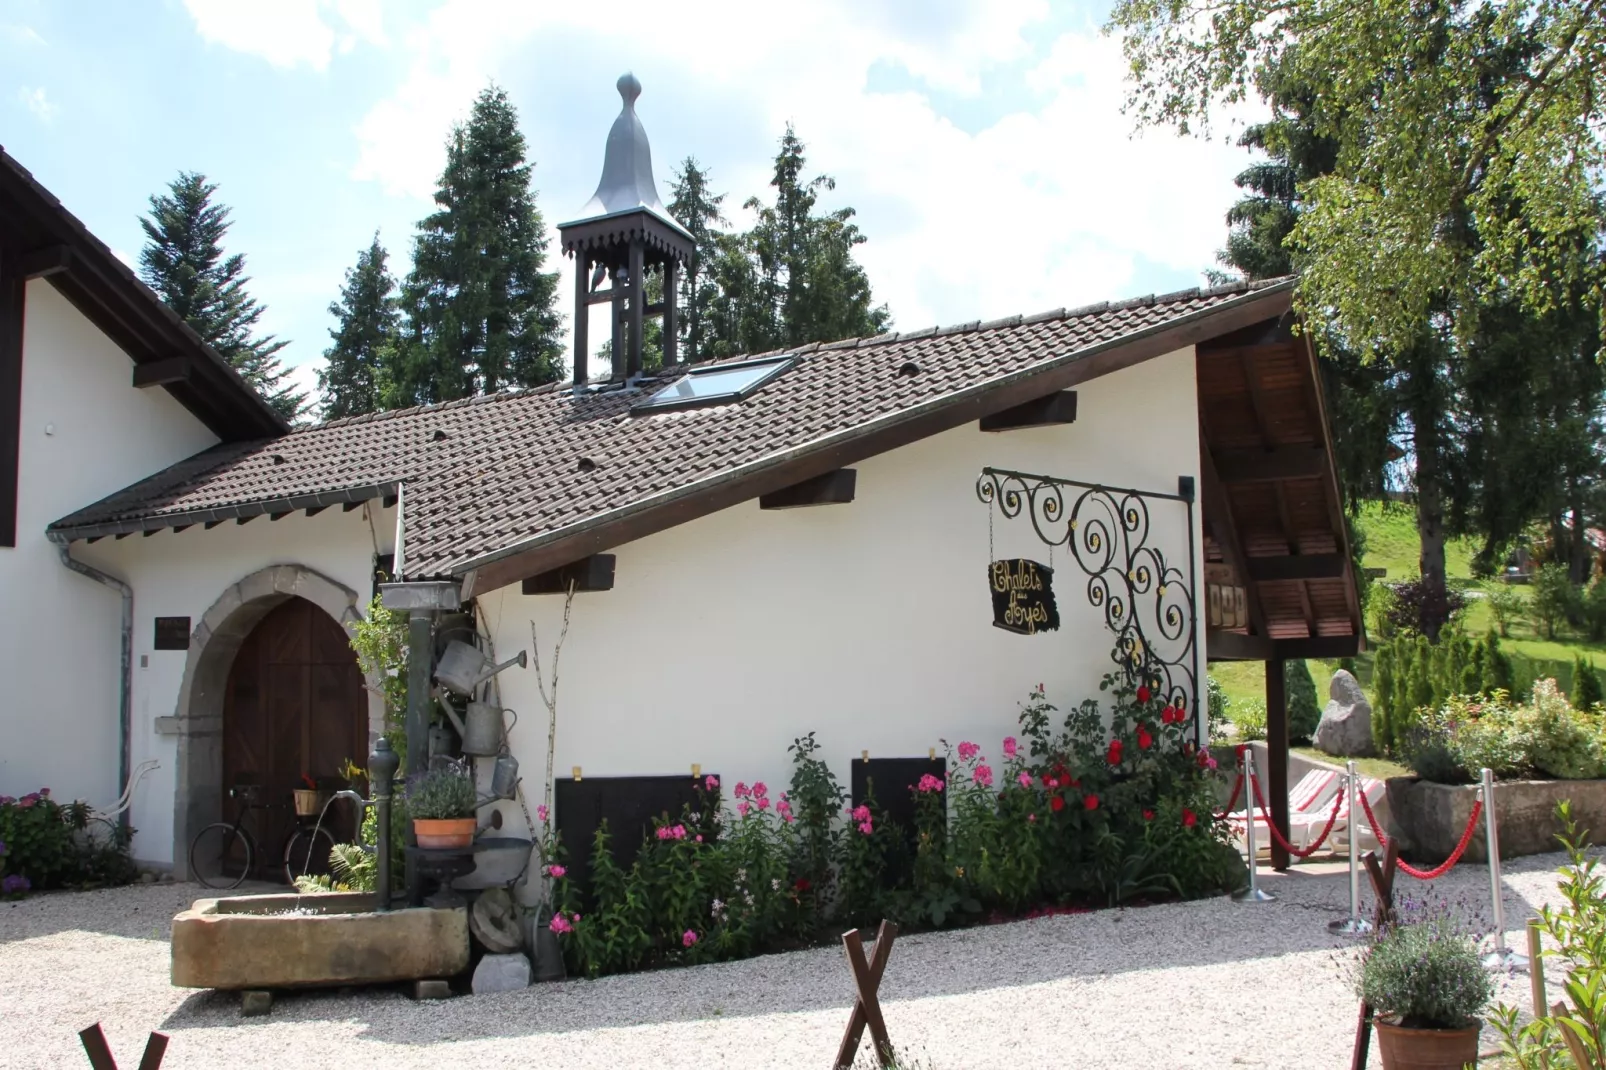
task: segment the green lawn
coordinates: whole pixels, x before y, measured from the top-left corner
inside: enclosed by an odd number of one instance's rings
[[[1364,567],[1386,569],[1385,579],[1394,582],[1417,576],[1420,546],[1410,505],[1370,502],[1363,506],[1358,523],[1365,537]],[[1559,633],[1553,641],[1540,636],[1526,619],[1512,623],[1509,635],[1501,640],[1505,650],[1512,655],[1518,683],[1546,676],[1554,677],[1565,690],[1571,688],[1571,663],[1576,654],[1606,669],[1606,643],[1590,643],[1578,637]],[[1478,595],[1470,567],[1477,545],[1471,540],[1453,540],[1446,548],[1447,575],[1452,584],[1468,589],[1470,603],[1461,620],[1471,634],[1480,636],[1495,626],[1491,612]],[[1221,662],[1210,667],[1210,675],[1219,681],[1230,702],[1241,700],[1265,701],[1264,666],[1257,662]],[[1336,667],[1336,662],[1312,661],[1308,664],[1317,683],[1319,701],[1326,702],[1325,684]],[[1364,654],[1357,660],[1356,673],[1363,686],[1370,687],[1371,659]],[[1526,599],[1530,590],[1520,585],[1516,590]]]

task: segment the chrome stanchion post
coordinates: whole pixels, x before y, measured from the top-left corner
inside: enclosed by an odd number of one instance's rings
[[[1372,932],[1372,924],[1360,915],[1360,870],[1358,837],[1356,833],[1358,810],[1357,788],[1358,778],[1355,760],[1348,760],[1347,765],[1345,789],[1348,801],[1349,875],[1349,917],[1329,923],[1328,929],[1336,935],[1359,936]]]
[[[1494,781],[1492,770],[1486,767],[1481,770],[1480,796],[1482,801],[1493,909],[1494,932],[1493,949],[1483,960],[1485,967],[1521,970],[1528,968],[1527,956],[1506,947],[1505,928]]]
[[[1275,897],[1258,887],[1255,805],[1253,747],[1244,747],[1245,807],[1249,878],[1248,888],[1233,893],[1233,899],[1242,902],[1264,902],[1273,901]]]

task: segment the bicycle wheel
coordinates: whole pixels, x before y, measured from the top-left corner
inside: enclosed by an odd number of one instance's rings
[[[321,827],[313,828],[303,826],[296,829],[287,840],[284,855],[284,869],[287,882],[293,886],[296,878],[303,875],[314,876],[326,876],[330,874],[330,855],[335,842],[329,830]]]
[[[189,853],[190,873],[193,878],[206,887],[218,889],[234,888],[243,882],[252,869],[254,848],[249,835],[239,826],[224,821],[205,826],[192,841]]]

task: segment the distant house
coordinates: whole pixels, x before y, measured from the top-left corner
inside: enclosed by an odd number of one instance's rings
[[[653,190],[647,145],[627,92],[596,201],[561,233],[576,262],[575,309],[609,306],[615,364],[591,378],[582,337],[575,382],[289,430],[9,156],[0,164],[0,509],[10,509],[0,567],[8,607],[0,653],[10,692],[0,711],[0,793],[40,786],[103,803],[116,796],[133,764],[160,762],[134,795],[135,857],[183,871],[188,838],[226,809],[228,786],[251,781],[275,797],[364,755],[384,716],[341,631],[366,611],[381,570],[398,573],[384,597],[432,624],[431,649],[455,634],[503,660],[540,639],[545,672],[572,587],[553,763],[560,778],[627,794],[647,778],[707,774],[785,784],[792,740],[811,731],[845,784],[853,761],[917,757],[964,738],[997,748],[1029,688],[1040,682],[1063,708],[1095,694],[1117,655],[1193,707],[1207,658],[1280,659],[1355,653],[1362,632],[1320,389],[1309,345],[1290,331],[1291,280],[1216,288],[791,349],[701,365],[642,368],[640,317],[676,311],[646,306],[641,285],[648,271],[676,272],[689,248]],[[546,713],[532,668],[496,678],[530,795],[548,762]],[[422,707],[414,712],[413,762],[428,749]]]

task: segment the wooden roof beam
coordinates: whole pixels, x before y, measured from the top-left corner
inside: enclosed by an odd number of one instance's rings
[[[187,357],[173,357],[136,365],[133,371],[132,384],[135,388],[144,389],[159,386],[167,386],[178,383],[188,382],[194,374],[195,366],[194,361]]]
[[[1070,424],[1075,422],[1077,414],[1077,392],[1073,390],[1063,390],[982,418],[979,422],[979,429],[984,432],[999,432],[1034,427]]]
[[[1246,589],[1246,597],[1252,626],[1257,637],[1268,636],[1266,620],[1257,589],[1253,583],[1228,496],[1218,474],[1209,444],[1201,428],[1200,455],[1203,517],[1208,523],[1213,537]]]
[[[856,470],[852,468],[841,468],[759,497],[760,509],[770,510],[834,504],[846,504],[854,501],[856,490]]]
[[[1321,446],[1282,446],[1265,449],[1245,449],[1221,451],[1216,457],[1217,467],[1223,481],[1230,484],[1316,478],[1327,475],[1327,451]]]

